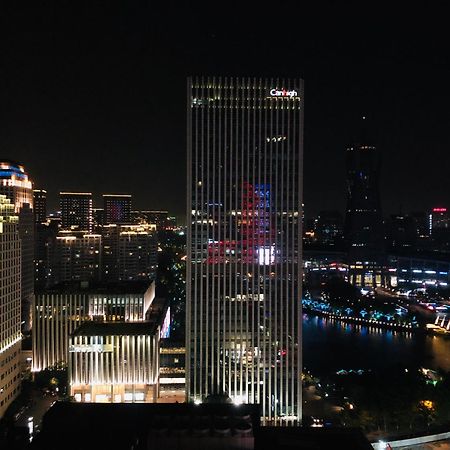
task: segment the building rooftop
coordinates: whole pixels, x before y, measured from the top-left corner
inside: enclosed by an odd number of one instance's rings
[[[39,292],[39,294],[79,293],[96,294],[144,294],[155,280],[136,280],[134,281],[108,282],[109,283],[97,282],[93,282],[73,281],[61,283]]]
[[[132,336],[153,335],[156,331],[158,324],[156,321],[140,322],[106,322],[86,321],[79,326],[72,334],[73,337],[82,336]]]

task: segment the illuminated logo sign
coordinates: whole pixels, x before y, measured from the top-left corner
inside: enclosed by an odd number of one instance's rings
[[[69,346],[69,352],[73,353],[73,352],[77,353],[82,352],[82,353],[91,352],[98,353],[109,352],[113,352],[113,346],[110,344],[103,344],[105,345],[99,344],[83,344],[79,345],[73,345]]]
[[[298,95],[298,92],[295,90],[278,89],[275,88],[270,90],[270,96],[275,97],[290,97],[290,98],[299,96]]]
[[[447,212],[447,208],[435,208],[434,207],[433,212]]]

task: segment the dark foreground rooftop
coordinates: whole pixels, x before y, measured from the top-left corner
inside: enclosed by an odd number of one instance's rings
[[[365,449],[373,449],[361,431],[353,429],[329,428],[275,427],[259,427],[259,405],[243,405],[206,403],[201,405],[187,404],[83,404],[58,402],[44,416],[41,433],[34,439],[31,448],[38,450],[69,449],[97,450],[104,449],[125,450],[180,449],[210,450],[221,449],[277,450],[292,449],[319,450],[332,448]]]

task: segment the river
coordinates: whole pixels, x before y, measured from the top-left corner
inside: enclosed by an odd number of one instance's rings
[[[446,371],[450,371],[450,340],[439,336],[432,336],[421,333],[414,333],[402,332],[344,323],[334,319],[305,314],[303,314],[303,366],[317,375],[326,375],[341,369],[376,369],[396,366],[400,365],[405,368],[419,366],[434,369],[440,368]]]

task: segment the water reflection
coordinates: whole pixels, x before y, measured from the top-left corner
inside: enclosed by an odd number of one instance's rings
[[[303,352],[304,366],[319,374],[324,374],[342,369],[376,369],[380,367],[390,367],[400,365],[406,367],[418,365],[435,369],[440,368],[450,372],[450,340],[442,337],[428,336],[423,334],[382,329],[356,324],[345,323],[335,319],[303,314]]]

